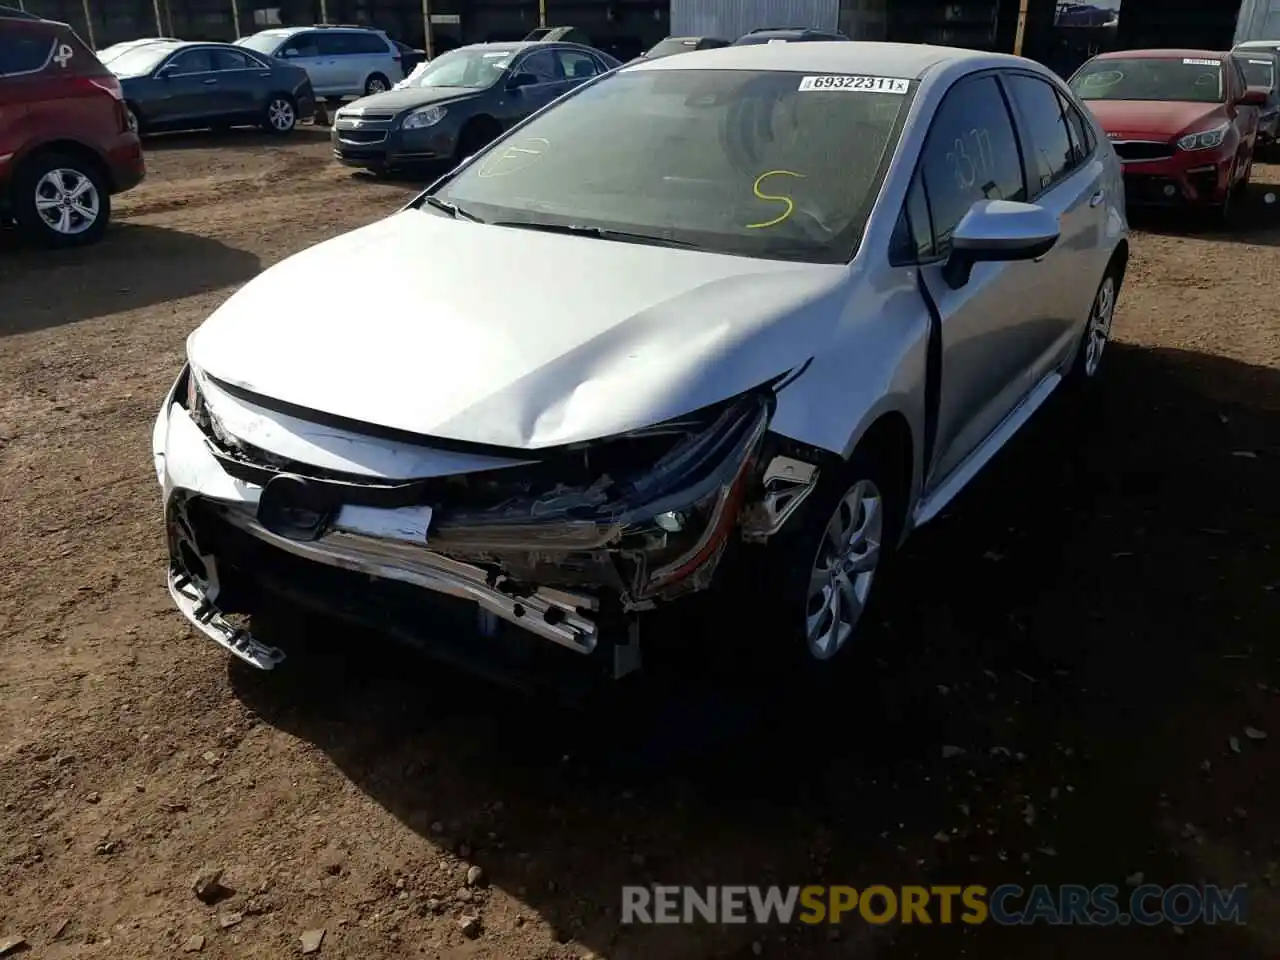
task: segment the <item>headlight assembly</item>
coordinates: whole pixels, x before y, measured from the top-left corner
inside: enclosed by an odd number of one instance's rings
[[[436,125],[444,118],[447,112],[446,108],[441,106],[429,106],[416,110],[408,115],[403,122],[402,129],[407,130],[423,129]]]
[[[1222,144],[1230,127],[1227,122],[1219,126],[1209,130],[1185,135],[1179,138],[1177,142],[1178,148],[1185,151],[1199,150],[1216,148]]]

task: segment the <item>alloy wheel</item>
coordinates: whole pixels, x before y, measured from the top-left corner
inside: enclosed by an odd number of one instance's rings
[[[884,529],[885,502],[879,488],[871,480],[861,480],[848,489],[837,505],[825,529],[811,568],[805,627],[810,655],[819,660],[827,660],[834,656],[853,634],[865,608],[879,563]]]
[[[77,170],[66,168],[57,168],[48,172],[37,181],[35,192],[35,207],[38,214],[47,227],[63,236],[75,236],[89,230],[97,221],[101,213],[101,200],[98,189],[90,178]]]
[[[272,100],[268,108],[268,121],[272,128],[280,132],[287,132],[292,129],[296,121],[295,111],[291,103],[282,97]]]
[[[1099,368],[1103,354],[1109,339],[1116,300],[1114,276],[1108,274],[1104,279],[1096,295],[1091,311],[1086,332],[1084,373],[1088,377],[1094,376]]]

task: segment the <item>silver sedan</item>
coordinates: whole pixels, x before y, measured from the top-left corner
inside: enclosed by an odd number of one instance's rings
[[[438,594],[471,604],[486,637],[462,645],[480,660],[504,637],[621,675],[637,667],[643,612],[743,575],[761,628],[753,642],[783,663],[813,670],[850,647],[885,557],[942,510],[1059,386],[1098,375],[1129,253],[1120,164],[1104,135],[1063,82],[1038,64],[1017,57],[929,46],[838,42],[731,47],[636,63],[587,83],[516,126],[393,215],[286,259],[241,288],[190,336],[187,364],[164,403],[153,436],[170,550],[169,588],[177,605],[204,634],[256,667],[276,667],[285,650],[253,631],[252,615],[281,594],[406,637],[434,640],[423,602]]]

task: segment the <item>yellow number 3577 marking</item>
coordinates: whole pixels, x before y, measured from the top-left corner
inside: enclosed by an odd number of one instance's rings
[[[794,202],[788,197],[784,195],[773,195],[763,192],[762,187],[767,179],[776,176],[786,176],[801,179],[805,178],[803,174],[787,170],[773,170],[763,173],[757,177],[753,185],[753,192],[756,197],[762,200],[779,202],[785,205],[784,211],[773,219],[758,223],[747,224],[746,229],[756,229],[772,227],[782,223],[791,216],[795,208]]]

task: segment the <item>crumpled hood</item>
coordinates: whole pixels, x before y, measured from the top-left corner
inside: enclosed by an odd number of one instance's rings
[[[1178,101],[1137,101],[1096,99],[1084,101],[1107,133],[1120,139],[1135,138],[1158,140],[1171,140],[1193,127],[1197,130],[1208,129],[1226,120],[1224,105]]]
[[[838,321],[849,274],[844,266],[797,264],[593,239],[459,221],[425,210],[409,209],[293,256],[262,273],[226,301],[188,339],[191,363],[219,380],[296,406],[423,435],[519,449],[534,449],[608,436],[676,417],[751,388],[810,359]]]

